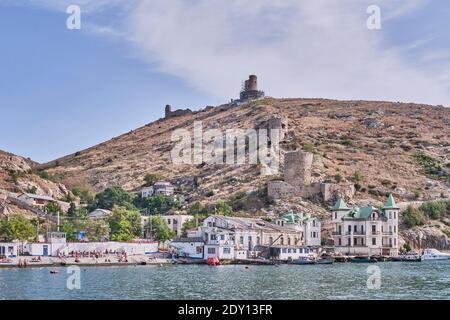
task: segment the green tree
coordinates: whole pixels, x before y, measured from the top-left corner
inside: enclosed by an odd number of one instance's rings
[[[207,216],[200,215],[196,215],[194,218],[194,219],[186,221],[183,225],[182,228],[182,236],[185,237],[187,236],[188,231],[193,229],[197,227],[202,225],[203,221],[205,220]]]
[[[133,200],[132,196],[120,187],[116,186],[108,188],[104,191],[96,195],[96,208],[106,209],[111,210],[115,206],[125,207],[130,210],[135,209],[134,205],[132,204]]]
[[[176,236],[175,232],[171,230],[161,216],[153,216],[155,217],[151,217],[151,221],[148,222],[151,223],[153,237],[157,240],[163,242],[172,239]]]
[[[45,207],[45,211],[52,214],[57,214],[58,212],[61,213],[62,211],[60,206],[57,202],[53,201],[50,201]]]
[[[96,194],[90,189],[86,187],[87,188],[76,188],[72,189],[72,192],[75,196],[80,198],[80,202],[84,203],[85,204],[89,207],[95,207],[96,202],[95,200]]]
[[[111,233],[111,240],[116,241],[129,241],[136,237],[140,237],[142,233],[141,219],[139,211],[129,210],[122,207],[115,207],[112,211],[111,215],[108,220],[109,225]]]
[[[419,208],[420,211],[425,215],[434,220],[438,220],[446,216],[448,208],[447,210],[448,204],[444,201],[430,201],[422,204]]]
[[[233,210],[231,206],[226,203],[225,201],[221,200],[217,202],[216,207],[216,214],[221,215],[228,216],[226,215],[231,215],[233,214]]]
[[[207,215],[209,212],[207,206],[200,202],[195,202],[189,209],[189,213],[192,215]]]
[[[149,213],[153,215],[159,214],[163,214],[167,212],[171,209],[177,209],[181,207],[181,204],[172,197],[170,196],[162,195],[159,195],[151,197],[145,199],[145,208],[147,208]]]
[[[151,186],[156,182],[163,179],[163,178],[160,174],[154,173],[147,173],[144,178],[145,183],[146,181],[146,186]]]
[[[33,239],[36,234],[36,229],[34,225],[27,219],[23,217],[18,215],[19,216],[13,216],[10,220],[6,220],[0,221],[0,238],[4,238],[6,241],[21,240],[23,241]]]
[[[420,210],[417,209],[410,205],[409,205],[403,213],[403,221],[406,226],[410,228],[416,226],[421,225],[423,224],[425,220]]]

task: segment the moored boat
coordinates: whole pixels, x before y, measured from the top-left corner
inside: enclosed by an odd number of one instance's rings
[[[316,259],[316,263],[319,264],[332,264],[334,263],[334,259],[330,258],[321,258],[317,260]]]
[[[450,258],[450,254],[441,252],[436,249],[426,249],[425,248],[424,253],[421,258],[422,261],[429,260],[449,260]]]
[[[297,259],[288,260],[287,264],[300,265],[309,265],[316,264],[316,261],[307,257],[301,257]]]
[[[350,262],[355,263],[374,263],[378,262],[376,258],[371,257],[367,256],[357,256],[350,259]]]

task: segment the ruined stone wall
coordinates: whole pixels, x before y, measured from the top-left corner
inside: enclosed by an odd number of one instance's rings
[[[296,186],[302,187],[311,184],[311,170],[313,159],[313,154],[301,151],[295,151],[291,152],[287,152],[284,157],[285,166],[284,169],[284,181],[291,185]]]

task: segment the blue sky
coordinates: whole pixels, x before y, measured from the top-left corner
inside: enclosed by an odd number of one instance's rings
[[[323,97],[327,98],[385,100],[450,105],[450,3],[442,0],[390,0],[376,1],[354,0],[279,1],[263,0],[256,2],[210,0],[196,2],[177,0],[109,0],[54,1],[46,0],[0,0],[0,149],[45,162],[99,143],[162,117],[165,104],[196,109],[224,102],[237,97],[241,81],[250,73],[258,73],[261,87],[270,95],[278,97]],[[70,4],[79,4],[82,11],[82,30],[67,30],[65,8]],[[366,28],[367,8],[372,3],[381,7],[382,30],[371,31]]]

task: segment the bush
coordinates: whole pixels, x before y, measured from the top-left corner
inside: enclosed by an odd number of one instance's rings
[[[315,148],[314,144],[310,143],[305,143],[303,146],[303,150],[310,153],[316,154],[317,153],[316,146]]]
[[[34,225],[28,220],[23,217],[18,215],[19,216],[14,216],[8,220],[0,221],[0,238],[7,240],[5,241],[21,240],[23,241],[33,239],[36,235],[36,229]]]
[[[360,171],[355,171],[353,177],[355,181],[360,182],[364,180],[364,177]]]
[[[431,219],[436,220],[438,220],[446,216],[446,215],[450,215],[450,201],[429,201],[431,202],[426,202],[422,204],[419,208],[420,211],[425,215]]]
[[[152,173],[147,173],[144,178],[145,183],[146,181],[146,186],[151,186],[158,181],[163,179],[163,178],[160,174]]]
[[[96,195],[96,203],[95,207],[90,209],[94,209],[98,208],[111,210],[115,206],[124,207],[130,210],[136,209],[133,203],[133,199],[131,195],[125,191],[121,187],[115,186],[117,187],[111,187],[100,193]]]
[[[338,174],[336,174],[334,178],[337,183],[340,183],[343,179],[342,175]]]
[[[403,221],[406,226],[410,228],[415,227],[413,226],[423,225],[425,221],[425,219],[423,215],[419,209],[413,207],[413,206],[409,205],[405,211],[403,213]]]
[[[108,219],[109,226],[111,231],[111,241],[120,241],[124,242],[132,240],[134,238],[139,238],[142,234],[141,217],[139,212],[134,210],[128,210],[122,207],[115,207],[112,211],[111,215]]]
[[[421,152],[414,155],[413,157],[417,164],[421,167],[424,174],[428,177],[432,179],[439,180],[439,179],[449,181],[450,179],[450,175],[444,170],[442,165],[440,161],[429,156],[422,152]]]

